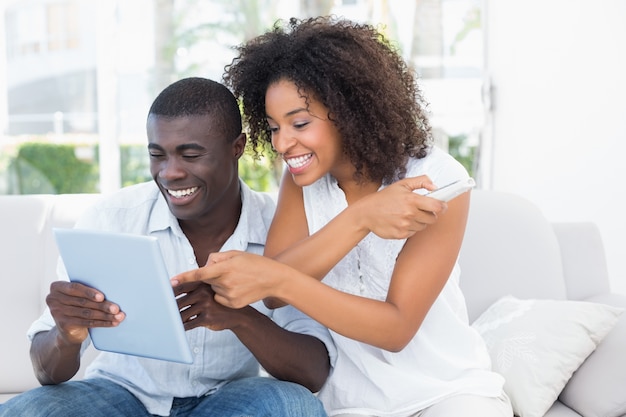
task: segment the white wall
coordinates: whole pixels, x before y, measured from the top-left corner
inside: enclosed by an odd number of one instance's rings
[[[579,0],[485,0],[486,20],[486,68],[494,87],[491,138],[486,138],[480,179],[485,188],[516,192],[535,202],[551,221],[567,221],[590,220],[598,224],[604,239],[612,287],[615,292],[626,293],[626,27],[626,0],[585,1]]]
[[[0,138],[4,139],[3,135],[8,127],[8,105],[7,82],[7,77],[6,70],[7,72],[6,57],[6,42],[4,34],[6,32],[4,15],[5,11],[5,5],[0,0],[0,34],[3,34],[0,37]]]

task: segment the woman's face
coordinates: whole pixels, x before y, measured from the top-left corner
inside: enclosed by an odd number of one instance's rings
[[[271,131],[272,145],[281,155],[293,177],[295,183],[302,186],[311,184],[326,174],[331,173],[338,181],[342,178],[351,178],[354,171],[352,166],[344,156],[341,138],[335,125],[328,117],[328,109],[313,97],[309,95],[308,100],[300,94],[294,83],[286,80],[281,80],[270,85],[266,91],[265,102],[268,123]]]

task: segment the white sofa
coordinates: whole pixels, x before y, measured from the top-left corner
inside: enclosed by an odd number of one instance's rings
[[[95,194],[69,194],[65,195],[46,195],[0,196],[0,257],[2,290],[0,292],[0,335],[0,404],[15,394],[39,385],[34,375],[29,356],[29,342],[25,335],[29,326],[42,312],[45,307],[45,298],[48,293],[50,282],[56,279],[56,267],[58,253],[52,232],[52,227],[71,227],[85,208],[94,203],[99,196]],[[88,354],[93,358],[94,350],[90,347]],[[77,378],[85,371],[83,365]]]
[[[538,208],[526,200],[508,193],[474,190],[469,221],[460,259],[462,271],[461,285],[467,299],[470,317],[472,321],[501,296],[510,295],[523,299],[586,300],[626,307],[626,297],[611,293],[602,243],[597,227],[590,223],[551,224],[544,217]],[[37,195],[33,196],[0,196],[0,212],[2,283],[0,294],[1,339],[0,370],[0,404],[17,393],[39,385],[33,375],[28,353],[29,345],[25,335],[28,326],[42,311],[49,284],[55,277],[55,266],[58,253],[51,232],[51,227],[70,227],[85,207],[93,203],[98,195]],[[617,324],[581,366],[546,415],[550,417],[597,416],[609,417],[626,415],[626,314],[622,314]],[[88,358],[98,353],[92,350]]]

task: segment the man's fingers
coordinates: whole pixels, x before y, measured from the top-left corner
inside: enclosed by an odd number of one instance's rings
[[[88,299],[97,302],[101,302],[105,300],[104,294],[93,288],[77,282],[55,281],[50,284],[50,294],[57,293],[64,294],[72,297]]]
[[[119,312],[116,314],[108,314],[100,311],[77,307],[66,307],[62,315],[56,315],[55,320],[57,323],[58,327],[65,329],[74,328],[112,327],[119,325],[124,320],[125,316],[124,312]]]
[[[207,285],[206,284],[202,282],[195,281],[193,282],[189,282],[182,284],[178,284],[174,289],[176,297],[177,296],[188,293],[194,292],[198,288],[203,285]]]

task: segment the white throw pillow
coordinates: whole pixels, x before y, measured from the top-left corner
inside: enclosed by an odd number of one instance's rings
[[[542,417],[556,400],[571,376],[615,325],[623,309],[603,304],[579,301],[530,299],[522,301],[509,295],[498,300],[483,313],[472,325],[483,337],[490,353],[493,369],[505,377],[504,390],[510,398],[516,415],[522,417]]]

